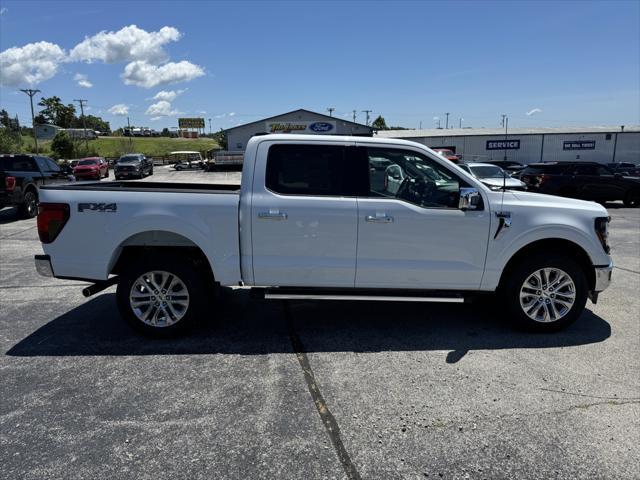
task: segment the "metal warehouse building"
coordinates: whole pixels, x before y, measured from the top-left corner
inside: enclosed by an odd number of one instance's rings
[[[248,140],[255,135],[270,133],[296,133],[303,134],[373,136],[373,128],[368,126],[321,114],[303,109],[299,109],[294,111],[285,113],[225,130],[227,138],[227,150],[232,151],[241,151],[245,150]]]
[[[546,128],[526,129],[522,128],[510,129],[506,136],[504,129],[456,129],[398,130],[378,131],[377,136],[403,139],[417,142],[432,148],[449,148],[462,157],[466,161],[483,161],[508,159],[524,164],[542,161],[569,161],[573,160],[594,161],[602,163],[625,162],[640,164],[640,126],[626,127]]]

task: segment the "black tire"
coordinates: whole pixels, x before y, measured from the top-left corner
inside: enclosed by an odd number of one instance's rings
[[[522,260],[508,272],[501,285],[499,293],[501,299],[506,307],[510,318],[517,327],[530,331],[541,332],[553,332],[563,329],[575,321],[584,310],[588,294],[588,285],[585,273],[580,264],[569,255],[549,253],[538,253]],[[568,310],[554,319],[555,315],[549,314],[550,318],[544,321],[531,318],[521,305],[520,294],[525,282],[533,273],[545,268],[560,270],[571,278],[574,285],[574,302]],[[558,296],[557,301],[568,290],[546,290],[543,284],[540,290],[527,289],[533,293],[522,301],[533,307],[528,311],[533,314],[542,313],[549,308],[541,304],[534,306],[534,301],[549,303],[554,301],[552,297]],[[554,279],[551,275],[549,279],[552,288]],[[563,301],[568,297],[562,297]]]
[[[24,193],[23,203],[20,204],[18,208],[18,212],[21,217],[26,219],[35,217],[38,213],[38,195],[34,190],[30,188]]]
[[[626,207],[634,208],[640,206],[640,189],[634,189],[627,192],[623,202]]]
[[[129,265],[121,274],[116,293],[118,308],[123,319],[136,331],[147,336],[159,338],[169,338],[179,336],[191,328],[203,314],[207,296],[206,289],[207,282],[204,275],[188,257],[153,254],[143,257]],[[174,318],[169,319],[168,325],[162,325],[162,320],[158,319],[159,325],[155,326],[140,319],[131,305],[130,298],[134,284],[141,285],[136,281],[148,272],[165,272],[174,276],[186,288],[188,305],[184,311],[170,309],[168,310],[182,316],[174,323],[170,323]],[[149,308],[148,317],[154,316],[154,308],[161,314],[160,307],[154,307],[162,302],[158,301],[155,305],[138,309],[138,314],[143,316]],[[178,293],[182,295],[181,300],[184,300],[184,289],[174,293],[174,302]],[[150,295],[162,295],[163,291],[153,292],[149,291]],[[157,276],[152,277],[157,281],[163,277]],[[153,298],[160,300],[160,296]],[[167,318],[166,312],[163,316]]]
[[[149,172],[149,176],[152,176],[153,174],[153,168],[151,168]]]
[[[183,169],[182,166],[179,165],[175,167],[176,172],[177,171],[181,171]]]

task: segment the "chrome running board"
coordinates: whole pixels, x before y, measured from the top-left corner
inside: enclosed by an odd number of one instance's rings
[[[400,296],[378,295],[340,295],[301,293],[274,293],[267,291],[264,295],[264,299],[283,300],[336,300],[359,301],[389,301],[412,302],[454,303],[465,303],[464,297],[443,297],[437,296],[433,297],[423,296]]]

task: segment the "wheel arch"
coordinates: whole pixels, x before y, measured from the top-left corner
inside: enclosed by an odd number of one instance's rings
[[[160,230],[151,230],[134,234],[121,242],[115,250],[110,261],[108,269],[108,274],[120,274],[126,267],[128,263],[141,258],[157,255],[182,255],[200,269],[211,281],[215,281],[213,268],[206,254],[198,244],[187,237],[170,231]]]
[[[561,253],[574,259],[580,266],[584,272],[590,291],[595,287],[595,271],[591,259],[585,249],[576,243],[567,239],[557,238],[552,238],[548,239],[543,239],[532,242],[519,249],[508,261],[501,275],[498,288],[503,287],[504,283],[509,277],[514,268],[524,259],[540,252],[546,252]]]

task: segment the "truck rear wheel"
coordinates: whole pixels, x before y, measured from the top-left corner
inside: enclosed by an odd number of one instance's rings
[[[568,256],[553,254],[538,254],[525,259],[511,270],[501,288],[501,295],[511,319],[520,327],[531,331],[544,332],[558,331],[574,322],[584,310],[588,292],[588,287],[585,274],[578,262]]]
[[[19,205],[18,210],[19,215],[23,218],[32,218],[36,216],[38,212],[38,198],[36,193],[32,189],[28,189],[24,194],[23,203]]]
[[[204,282],[201,272],[187,258],[153,255],[142,259],[129,266],[121,275],[116,292],[118,308],[122,316],[133,329],[145,335],[164,338],[178,336],[193,326],[204,311],[205,292],[203,286]]]

